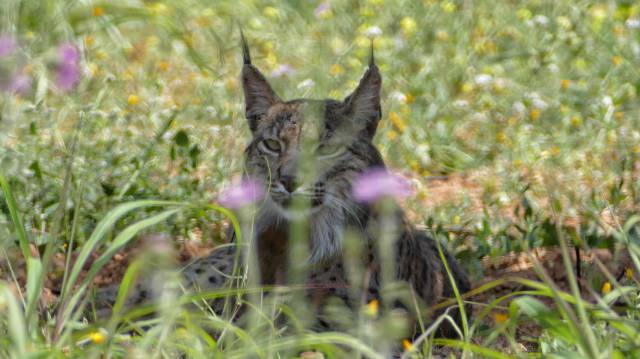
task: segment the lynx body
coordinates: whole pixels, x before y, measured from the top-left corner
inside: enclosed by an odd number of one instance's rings
[[[254,229],[261,284],[291,284],[289,268],[291,261],[303,261],[308,269],[303,285],[309,287],[309,299],[320,308],[330,297],[337,297],[353,305],[353,286],[358,287],[368,300],[380,299],[381,271],[379,237],[383,213],[375,205],[358,202],[352,195],[355,180],[368,170],[384,168],[382,157],[372,142],[381,116],[380,95],[382,80],[372,54],[369,66],[356,89],[342,101],[300,99],[285,101],[278,96],[261,73],[251,62],[248,48],[243,38],[243,67],[241,76],[248,123],[252,135],[245,152],[246,175],[263,187],[266,194],[264,201],[258,204]],[[403,212],[396,206],[383,214],[391,217],[396,228],[393,240],[394,271],[396,279],[405,283],[428,306],[454,296],[453,288],[434,240],[406,223]],[[227,247],[189,265],[183,271],[186,284],[201,289],[213,289],[222,286],[231,272],[235,256],[234,247]],[[362,242],[363,252],[358,259],[365,273],[360,283],[350,282],[345,271],[344,242],[347,231],[355,233]],[[299,220],[307,223],[308,258],[291,258],[291,223]],[[459,292],[463,293],[471,288],[468,279],[453,257],[444,250],[444,256]],[[142,302],[139,293],[148,293],[140,284],[130,303]],[[453,318],[460,318],[454,309]],[[445,327],[444,334],[452,334]]]

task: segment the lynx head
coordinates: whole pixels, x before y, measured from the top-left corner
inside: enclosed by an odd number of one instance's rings
[[[381,117],[380,97],[381,77],[378,68],[374,62],[372,50],[369,66],[356,89],[342,101],[330,99],[319,100],[307,99],[282,100],[275,92],[260,71],[252,64],[247,45],[243,38],[243,67],[241,77],[244,93],[247,120],[252,133],[252,139],[245,152],[247,174],[262,184],[268,195],[259,215],[258,232],[266,227],[298,218],[305,218],[309,220],[311,243],[311,261],[315,262],[335,255],[341,247],[342,235],[346,226],[363,226],[368,210],[351,198],[352,183],[360,174],[369,168],[383,166],[381,156],[371,142]]]

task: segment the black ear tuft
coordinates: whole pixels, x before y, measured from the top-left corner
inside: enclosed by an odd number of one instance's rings
[[[381,118],[381,113],[380,96],[382,80],[378,67],[374,64],[373,51],[373,47],[372,50],[369,67],[360,81],[357,88],[344,100],[344,104],[349,116],[356,126],[364,129],[365,134],[370,138],[374,136],[379,122]]]
[[[369,63],[369,67],[375,66],[374,49],[374,41],[372,37],[371,42],[370,54]]]
[[[281,101],[266,79],[257,68],[252,65],[249,50],[242,31],[241,36],[243,55],[243,67],[241,77],[245,101],[246,117],[248,120],[250,129],[254,132],[258,127],[259,121],[267,114],[270,107]]]
[[[246,66],[251,64],[251,59],[249,49],[245,38],[242,29],[240,29],[241,43],[243,55],[243,62]]]

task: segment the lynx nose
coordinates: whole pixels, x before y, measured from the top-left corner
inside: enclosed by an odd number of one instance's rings
[[[298,186],[296,182],[296,180],[295,176],[289,175],[281,175],[280,180],[281,183],[284,187],[289,193],[293,193]]]

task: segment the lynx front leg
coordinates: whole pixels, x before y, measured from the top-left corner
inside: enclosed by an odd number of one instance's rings
[[[242,265],[241,257],[236,258],[236,246],[230,245],[216,249],[206,256],[187,264],[181,271],[182,282],[185,289],[191,291],[211,291],[228,286],[233,275],[233,269],[235,265]],[[147,280],[140,280],[128,293],[123,309],[129,309],[137,305],[149,303],[157,296],[160,291],[157,287],[157,281]],[[109,316],[116,301],[120,285],[113,285],[97,289],[94,302],[97,318],[104,318]],[[217,300],[208,303],[217,313],[221,301]],[[93,308],[89,308],[90,313]]]

